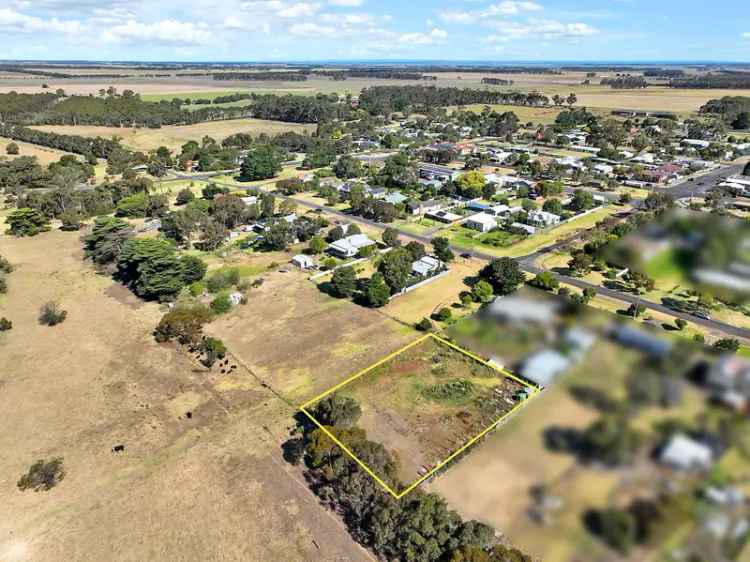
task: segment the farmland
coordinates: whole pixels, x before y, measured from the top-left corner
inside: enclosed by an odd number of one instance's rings
[[[407,483],[413,481],[448,457],[514,407],[516,393],[525,387],[491,367],[487,366],[432,337],[428,337],[338,389],[339,394],[353,398],[361,404],[363,413],[360,424],[371,440],[382,443],[398,461],[400,479]]]
[[[219,553],[229,559],[309,559],[319,556],[360,560],[368,558],[333,517],[329,517],[308,492],[300,477],[283,461],[277,440],[282,439],[292,411],[242,368],[233,375],[212,374],[173,347],[156,344],[151,333],[162,312],[157,304],[140,302],[127,289],[94,272],[82,259],[78,233],[53,232],[32,239],[0,239],[0,252],[16,266],[8,295],[0,296],[0,310],[14,321],[14,330],[0,337],[0,402],[6,421],[0,442],[5,452],[0,463],[4,477],[0,497],[0,559],[23,553],[23,559],[68,560],[111,559],[114,550],[118,559],[178,558],[211,558]],[[19,493],[14,483],[35,459],[49,456],[63,456],[67,473],[63,486],[47,494]],[[40,304],[55,299],[68,311],[68,321],[54,328],[39,325],[36,317]],[[110,449],[121,443],[125,452],[115,456]],[[50,244],[55,247],[55,260],[48,260]],[[34,341],[34,353],[28,353],[28,341]],[[261,516],[263,525],[253,523]]]
[[[19,148],[19,152],[18,156],[27,156],[36,157],[41,165],[46,166],[53,162],[57,162],[60,158],[68,153],[58,150],[4,138],[0,138],[0,157],[16,158],[16,156],[6,154],[7,145],[14,142]]]
[[[316,126],[255,119],[238,119],[181,126],[166,126],[159,129],[136,129],[112,127],[86,126],[44,126],[36,127],[41,130],[65,134],[94,137],[99,136],[107,138],[118,137],[122,139],[123,145],[134,150],[148,151],[163,145],[172,150],[177,150],[186,142],[190,140],[199,140],[204,136],[209,135],[219,142],[228,136],[238,133],[244,133],[256,136],[265,133],[271,136],[289,131],[312,133]]]

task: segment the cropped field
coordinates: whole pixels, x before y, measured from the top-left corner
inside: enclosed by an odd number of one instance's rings
[[[274,135],[289,131],[302,132],[314,132],[317,126],[255,119],[239,119],[235,120],[216,121],[184,126],[166,126],[159,129],[137,129],[110,127],[86,126],[40,126],[35,128],[46,131],[84,136],[121,137],[124,146],[132,149],[148,151],[163,145],[173,150],[177,150],[186,142],[190,140],[200,141],[202,137],[207,135],[212,137],[219,142],[230,135],[238,133],[245,133],[257,136],[263,133]]]
[[[428,337],[338,389],[337,394],[353,397],[362,406],[362,416],[358,423],[366,432],[370,440],[384,444],[397,462],[400,480],[406,483],[416,481],[450,456],[516,406],[515,396],[524,386],[500,372],[449,346],[437,338]],[[305,406],[311,411],[314,404]]]

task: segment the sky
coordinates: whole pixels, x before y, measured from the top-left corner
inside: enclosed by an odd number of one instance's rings
[[[393,0],[0,0],[0,58],[36,60],[237,61],[391,60],[582,61],[750,61],[750,13],[745,0],[720,0],[709,7],[704,0],[545,0],[523,1],[459,0],[453,1]]]

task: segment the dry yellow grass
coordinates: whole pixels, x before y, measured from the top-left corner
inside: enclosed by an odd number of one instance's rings
[[[42,166],[46,166],[53,162],[57,162],[63,156],[70,153],[54,149],[35,145],[0,137],[0,157],[6,157],[10,159],[16,158],[17,156],[8,155],[6,151],[8,144],[13,143],[17,144],[20,150],[19,156],[35,156]]]
[[[248,133],[256,136],[262,133],[273,135],[288,131],[303,132],[313,132],[317,126],[256,119],[239,119],[233,120],[218,121],[182,126],[168,126],[157,129],[137,129],[110,127],[86,126],[45,126],[35,127],[41,130],[67,134],[86,136],[98,136],[109,138],[116,136],[121,138],[124,145],[135,150],[147,151],[163,145],[173,150],[177,150],[186,142],[190,140],[200,141],[206,135],[210,136],[219,142],[228,136],[238,133]]]

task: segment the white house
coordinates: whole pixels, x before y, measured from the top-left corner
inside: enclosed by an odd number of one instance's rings
[[[487,213],[479,213],[468,218],[464,224],[468,228],[484,233],[488,232],[497,227],[497,218]]]
[[[258,201],[258,197],[256,196],[245,196],[247,197],[242,197],[241,199],[245,205],[255,205]]]
[[[412,273],[424,277],[431,275],[438,271],[443,265],[442,261],[432,256],[425,256],[412,263]]]
[[[600,164],[596,164],[593,168],[594,171],[607,176],[611,176],[614,171],[614,167],[610,165],[601,163]]]
[[[295,265],[303,270],[310,269],[314,267],[314,261],[311,256],[302,254],[298,254],[293,257],[291,261]]]
[[[442,208],[442,204],[440,202],[433,200],[428,201],[411,201],[407,203],[407,207],[412,215],[422,215],[426,213],[433,213],[438,211]]]
[[[369,238],[366,234],[356,234],[341,239],[330,244],[328,251],[333,254],[345,258],[350,258],[356,256],[362,248],[377,244]]]
[[[691,147],[695,148],[704,149],[709,147],[711,143],[709,141],[697,139],[685,139],[681,141],[682,145]]]
[[[539,227],[546,228],[559,224],[561,221],[561,216],[541,210],[533,210],[528,213],[527,220],[530,225]]]
[[[536,234],[537,228],[533,226],[519,222],[515,222],[510,225],[510,229],[513,230],[520,231],[528,235],[532,235]]]
[[[674,435],[664,448],[659,457],[660,462],[665,465],[677,470],[706,470],[710,468],[713,462],[713,452],[711,448],[704,444],[681,434]]]

